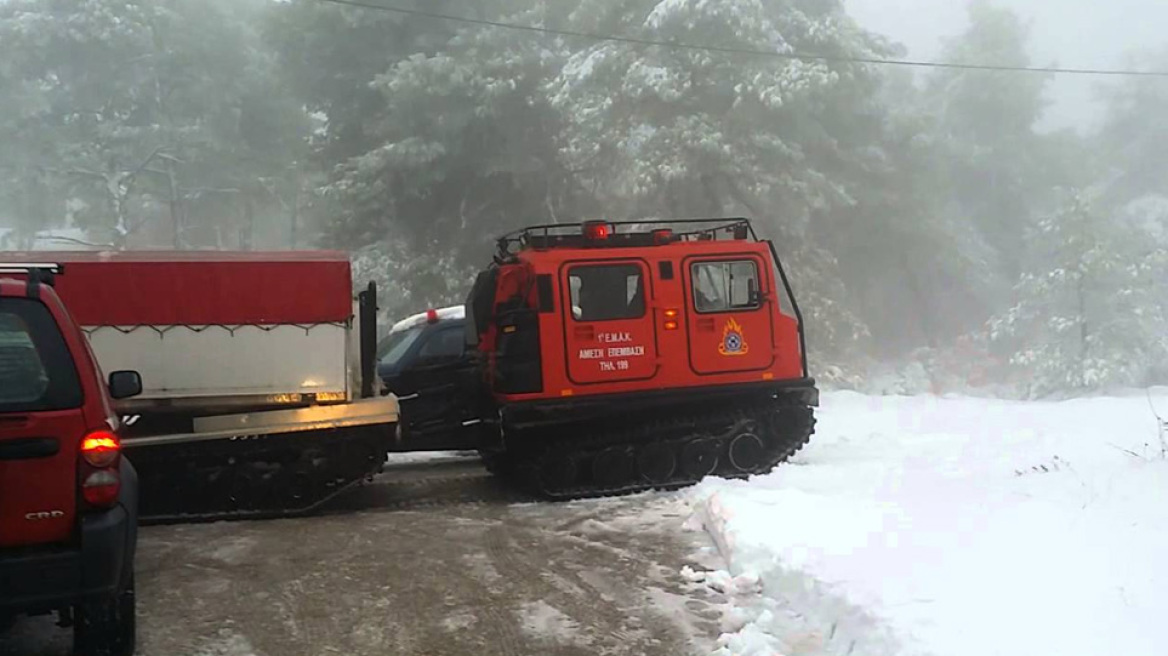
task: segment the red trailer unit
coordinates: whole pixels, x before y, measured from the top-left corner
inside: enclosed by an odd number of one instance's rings
[[[227,514],[286,514],[313,508],[342,488],[378,471],[394,435],[397,418],[396,398],[375,395],[374,350],[374,289],[355,294],[347,255],[333,252],[256,253],[192,252],[58,252],[50,253],[0,253],[0,262],[28,264],[47,259],[63,267],[56,290],[83,329],[102,369],[133,370],[142,374],[143,394],[118,406],[127,423],[126,450],[142,475],[144,518],[218,517]]]

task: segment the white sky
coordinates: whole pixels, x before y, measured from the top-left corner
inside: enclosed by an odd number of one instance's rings
[[[1035,64],[1055,64],[1068,67],[1101,68],[1125,67],[1125,54],[1134,49],[1168,47],[1168,0],[996,0],[995,4],[1013,9],[1031,24],[1032,53]],[[960,33],[966,22],[966,0],[845,0],[850,12],[867,28],[885,34],[906,45],[914,58],[933,59],[938,57],[942,40]],[[1045,123],[1050,127],[1089,125],[1099,116],[1096,88],[1104,78],[1060,76],[1048,87],[1052,103]]]

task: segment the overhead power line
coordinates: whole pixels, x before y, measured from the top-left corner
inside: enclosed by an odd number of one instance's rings
[[[452,15],[378,4],[356,0],[317,0],[325,3],[395,13],[405,15],[549,35],[686,50],[766,57],[800,61],[815,61],[923,68],[1050,74],[1168,78],[1168,71],[1082,68],[1014,66],[949,62],[855,57],[808,53],[788,52],[740,47],[708,45],[630,37],[564,29],[557,29]]]

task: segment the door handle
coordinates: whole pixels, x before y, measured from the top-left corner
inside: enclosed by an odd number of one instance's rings
[[[574,327],[573,333],[575,337],[585,339],[595,339],[595,330],[593,326],[589,325],[585,325],[581,326],[579,325]]]
[[[711,318],[699,318],[696,323],[697,329],[701,331],[715,331],[715,321]]]

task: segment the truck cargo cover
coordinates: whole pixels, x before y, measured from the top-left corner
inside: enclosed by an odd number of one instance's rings
[[[345,253],[326,251],[294,252],[213,252],[195,251],[39,252],[0,252],[0,262],[40,262],[65,264],[65,272],[56,279],[56,290],[81,326],[194,325],[241,325],[310,324],[346,321],[352,314],[353,293],[349,260]]]

